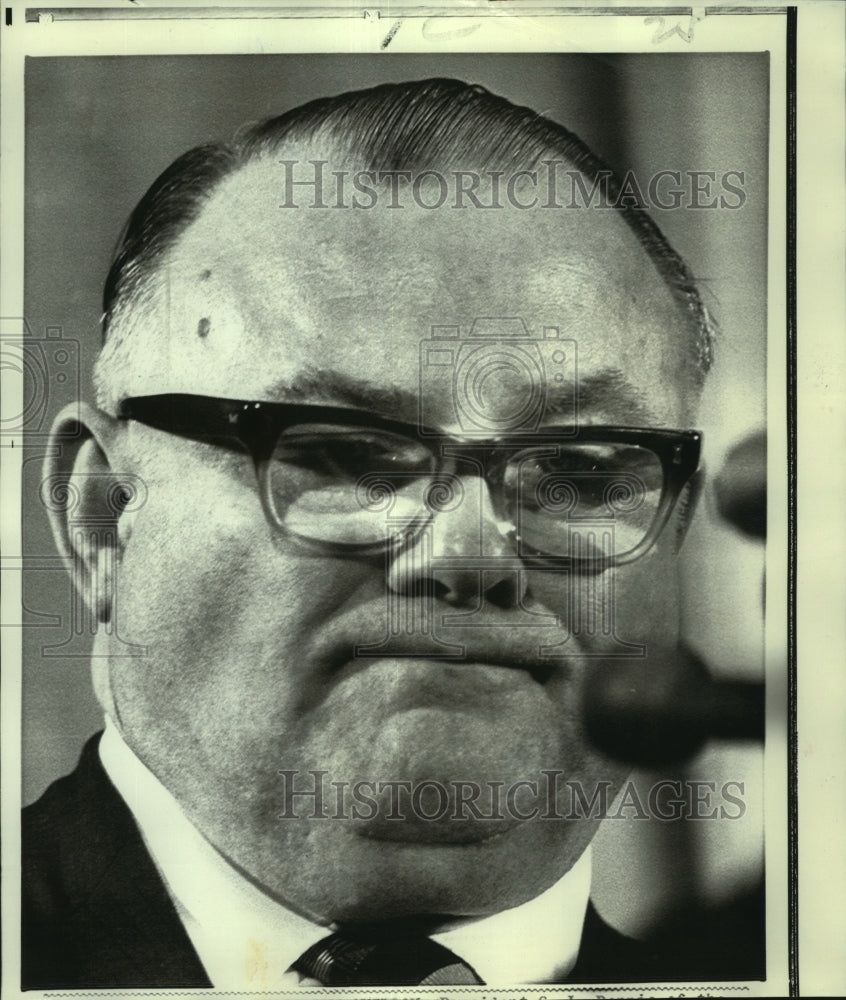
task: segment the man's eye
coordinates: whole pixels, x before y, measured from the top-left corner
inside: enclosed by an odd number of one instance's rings
[[[417,442],[379,432],[357,431],[329,435],[293,433],[280,439],[274,457],[278,460],[311,472],[338,480],[357,480],[370,473],[427,474],[431,469],[432,461],[430,452]]]
[[[526,470],[533,469],[540,475],[572,473],[581,477],[593,473],[599,478],[621,474],[638,477],[647,489],[660,488],[663,476],[661,462],[654,453],[643,448],[609,444],[575,446],[558,449],[555,455],[548,455],[531,460]]]
[[[557,448],[554,454],[524,453],[506,475],[506,487],[519,492],[521,505],[526,509],[541,509],[574,517],[587,516],[590,512],[613,513],[621,503],[634,509],[652,508],[660,495],[663,483],[663,471],[659,457],[647,449],[618,444],[586,444]]]

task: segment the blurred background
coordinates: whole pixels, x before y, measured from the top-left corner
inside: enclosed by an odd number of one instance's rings
[[[620,172],[632,169],[643,185],[660,170],[742,172],[745,200],[740,208],[654,210],[656,220],[702,284],[705,301],[721,325],[715,363],[705,391],[699,427],[705,432],[705,465],[717,471],[731,446],[765,423],[766,250],[768,126],[767,54],[384,55],[285,55],[29,58],[26,65],[25,288],[26,318],[25,415],[30,434],[24,458],[24,583],[23,800],[30,803],[56,777],[73,769],[84,739],[102,726],[89,684],[90,635],[74,616],[69,580],[58,565],[39,491],[44,438],[54,412],[77,397],[91,400],[91,369],[99,348],[101,293],[111,254],[125,219],[154,178],[184,150],[207,141],[229,138],[238,127],[318,97],[393,80],[449,75],[477,83],[563,123]],[[594,848],[594,901],[608,922],[636,936],[692,902],[717,906],[740,898],[760,880],[763,851],[762,751],[755,745],[712,743],[691,764],[638,775],[644,790],[658,778],[684,777],[743,784],[741,817],[672,823],[624,819],[606,821]],[[763,547],[718,519],[712,487],[707,487],[684,550],[686,640],[718,677],[762,678]]]

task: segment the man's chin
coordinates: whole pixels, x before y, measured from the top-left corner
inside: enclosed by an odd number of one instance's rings
[[[389,809],[361,818],[342,818],[326,800],[323,816],[278,818],[251,842],[241,842],[224,851],[259,887],[294,910],[318,921],[361,922],[431,915],[476,916],[514,907],[548,889],[579,859],[595,832],[598,819],[569,820],[541,809],[536,816],[524,819],[505,806],[501,817],[454,819],[449,814],[434,820],[417,816],[389,819]],[[527,802],[514,802],[522,812],[530,813]],[[424,809],[434,810],[434,804],[427,801]]]
[[[428,819],[420,816],[405,816],[399,819],[381,814],[372,820],[353,823],[352,832],[357,836],[373,840],[403,844],[436,845],[466,845],[485,842],[508,834],[518,826],[521,820],[513,817],[492,816],[460,819],[453,813],[445,817]]]
[[[434,838],[461,837],[465,840],[411,838],[409,826],[398,840],[395,832],[384,839],[376,836],[349,838],[345,848],[337,856],[345,859],[343,880],[334,882],[324,901],[328,911],[318,904],[319,912],[338,922],[361,922],[433,917],[468,917],[485,915],[518,906],[549,888],[579,859],[591,837],[575,835],[571,844],[549,836],[548,824],[502,825],[497,836],[479,824],[475,830],[464,828],[460,834],[446,828],[426,834]]]

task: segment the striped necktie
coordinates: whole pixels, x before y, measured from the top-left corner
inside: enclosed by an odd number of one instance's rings
[[[442,985],[480,985],[482,981],[470,966],[452,952],[426,937],[398,937],[376,941],[360,939],[341,933],[336,933],[312,945],[293,965],[294,969],[326,986],[347,986],[364,985],[371,986]]]

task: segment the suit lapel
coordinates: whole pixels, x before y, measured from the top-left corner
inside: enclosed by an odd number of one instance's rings
[[[87,743],[76,772],[63,781],[62,795],[53,797],[52,824],[57,836],[66,911],[58,919],[69,939],[68,954],[75,956],[77,987],[211,986],[209,981],[141,837],[131,813],[105,774],[98,755],[99,734]]]

